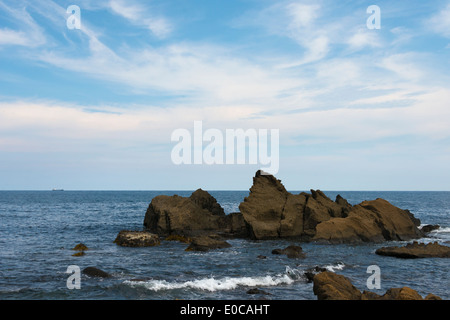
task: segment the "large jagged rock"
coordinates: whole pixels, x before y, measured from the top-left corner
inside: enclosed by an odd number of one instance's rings
[[[253,184],[249,196],[245,198],[239,207],[250,234],[253,239],[294,238],[300,238],[306,240],[325,241],[337,243],[346,242],[379,242],[387,240],[406,240],[419,238],[422,234],[418,227],[421,223],[408,211],[397,208],[384,199],[378,199],[371,201],[365,201],[358,205],[352,206],[338,194],[334,202],[319,190],[311,190],[311,194],[303,192],[297,195],[288,192],[280,181],[273,176],[258,171],[253,179]]]
[[[396,288],[388,289],[384,295],[379,295],[369,291],[364,291],[361,293],[351,282],[347,277],[328,271],[325,271],[317,274],[313,277],[313,291],[319,300],[442,300],[441,298],[433,294],[429,294],[424,298],[416,291],[408,287]]]
[[[407,245],[403,247],[385,247],[377,249],[375,253],[379,255],[390,256],[407,259],[424,258],[438,257],[439,258],[450,258],[450,247],[438,244],[437,242],[425,244],[414,241],[414,242]]]
[[[280,181],[271,175],[265,175],[259,170],[253,179],[253,184],[250,190],[250,195],[246,197],[239,207],[241,213],[242,213],[246,223],[250,226],[251,236],[256,239],[264,239],[277,238],[281,236],[281,222],[284,218],[283,212],[289,194]],[[294,209],[290,218],[292,220],[302,221],[302,217],[298,216],[297,213],[302,211]],[[290,228],[286,224],[283,228]],[[301,228],[298,232],[301,234]]]
[[[171,196],[162,195],[153,198],[146,212],[144,220],[144,226],[151,232],[164,236],[176,234],[189,237],[202,235],[212,233],[223,233],[241,236],[247,233],[247,228],[243,219],[240,213],[236,213],[225,215],[223,209],[217,202],[208,192],[198,189],[189,197],[182,197],[177,195]]]

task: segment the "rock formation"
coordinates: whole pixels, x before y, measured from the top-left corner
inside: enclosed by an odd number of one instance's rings
[[[450,258],[450,247],[438,244],[437,242],[427,244],[415,242],[405,245],[407,246],[402,247],[383,247],[376,250],[375,254],[386,256],[390,256],[407,259],[424,258],[438,257],[439,258]]]
[[[333,273],[334,272],[325,271],[314,276],[313,281],[314,282],[313,289],[314,294],[317,296],[318,300],[441,300],[441,298],[432,294],[427,295],[425,299],[416,291],[408,287],[394,288],[387,290],[385,294],[381,296],[375,293],[368,291],[363,291],[362,293],[354,286],[352,284],[350,280],[344,276]]]
[[[324,241],[333,243],[370,242],[379,242],[389,240],[408,240],[421,237],[423,233],[418,228],[420,222],[407,210],[403,210],[382,199],[368,201],[352,206],[338,194],[334,202],[319,190],[312,190],[308,193],[293,194],[287,191],[281,182],[272,175],[257,171],[249,194],[239,206],[240,212],[226,215],[223,209],[209,193],[198,188],[190,197],[170,196],[161,195],[153,198],[147,210],[144,220],[144,226],[151,232],[161,236],[176,235],[192,237],[214,233],[229,237],[239,237],[257,239],[295,238],[301,240]]]
[[[407,240],[420,237],[422,233],[418,228],[421,222],[408,211],[397,208],[384,199],[378,199],[371,201],[365,201],[358,205],[352,206],[344,199],[339,194],[334,202],[319,190],[311,190],[311,194],[302,192],[296,195],[289,192],[285,189],[280,180],[271,175],[263,174],[259,170],[253,179],[253,183],[249,196],[245,198],[239,207],[248,229],[251,237],[255,239],[296,238],[318,241],[326,241],[335,243],[346,242],[360,242],[394,240]]]

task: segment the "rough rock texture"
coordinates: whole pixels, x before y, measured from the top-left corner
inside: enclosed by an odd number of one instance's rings
[[[357,288],[353,286],[349,279],[341,275],[336,274],[332,272],[326,271],[314,276],[313,281],[313,293],[317,296],[318,300],[361,300],[362,294]]]
[[[304,258],[305,256],[305,254],[300,246],[292,245],[291,245],[283,249],[276,249],[272,250],[272,254],[283,254],[287,255],[288,258]]]
[[[256,239],[264,239],[277,238],[282,236],[281,231],[282,220],[285,220],[284,208],[289,194],[279,180],[271,175],[265,175],[259,170],[253,180],[253,184],[250,190],[250,195],[246,197],[239,207],[240,211],[243,215],[245,221],[250,227],[251,236]],[[295,212],[289,218],[302,226],[303,217],[295,213],[301,213],[301,210],[292,210]],[[294,235],[300,236],[302,229],[299,229]],[[283,229],[290,228],[286,222]],[[301,208],[304,205],[300,204]]]
[[[231,245],[227,242],[223,240],[210,236],[199,236],[201,237],[196,237],[192,239],[190,245],[184,250],[187,251],[201,251],[203,252],[208,251],[214,249],[221,249],[231,247]]]
[[[214,215],[223,216],[225,216],[225,213],[222,207],[217,202],[215,198],[208,193],[208,192],[201,189],[197,190],[191,194],[190,199],[199,206],[203,209],[207,210]]]
[[[160,244],[160,240],[158,236],[149,232],[143,231],[137,231],[121,230],[114,241],[117,245],[127,247],[144,247],[155,246]]]
[[[189,237],[196,236],[213,232],[222,233],[239,236],[243,234],[247,235],[247,228],[243,219],[240,213],[234,213],[226,216],[223,210],[214,198],[208,192],[198,189],[190,197],[170,196],[163,195],[153,198],[147,210],[144,220],[144,226],[150,231],[159,235],[170,235],[175,234]]]
[[[337,218],[322,222],[317,226],[315,235],[313,240],[327,240],[331,242],[346,242],[369,241],[380,242],[386,240],[406,240],[419,238],[422,234],[418,227],[417,220],[407,211],[394,206],[387,201],[381,198],[370,201],[365,201],[352,207],[345,218]]]
[[[376,254],[380,255],[397,257],[407,259],[436,257],[441,258],[450,258],[450,247],[438,244],[437,242],[426,244],[422,243],[414,242],[403,247],[384,247],[376,250]]]
[[[429,294],[424,298],[415,290],[408,287],[403,287],[401,288],[392,288],[387,290],[385,294],[381,296],[375,293],[368,291],[364,291],[361,297],[361,300],[442,300],[441,298],[433,294]]]
[[[249,196],[245,198],[239,207],[248,229],[251,237],[255,239],[296,238],[307,240],[324,241],[340,243],[345,242],[379,242],[387,240],[407,240],[421,237],[422,233],[418,228],[420,221],[413,216],[408,210],[403,210],[394,206],[384,199],[378,199],[371,201],[365,201],[358,205],[352,206],[344,199],[339,194],[334,202],[319,190],[311,190],[311,194],[303,192],[297,195],[289,193],[284,187],[282,183],[273,176],[264,174],[258,171],[253,179],[253,183]]]
[[[427,295],[425,299],[416,291],[408,287],[394,288],[387,290],[385,294],[381,296],[375,293],[368,291],[360,292],[357,288],[353,286],[349,279],[341,275],[336,274],[332,272],[326,271],[314,276],[313,281],[314,282],[313,289],[314,294],[317,296],[318,300],[441,300],[441,298],[432,294]]]

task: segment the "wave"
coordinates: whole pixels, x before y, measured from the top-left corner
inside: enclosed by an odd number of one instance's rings
[[[211,277],[185,281],[172,281],[151,279],[147,280],[124,280],[124,284],[135,288],[142,287],[155,292],[167,290],[187,289],[202,290],[211,292],[236,289],[240,287],[271,287],[283,285],[290,285],[296,282],[305,282],[305,270],[297,269],[286,266],[285,273],[275,275],[255,276],[233,277],[225,277],[219,278]],[[345,263],[339,262],[340,263],[323,266],[329,271],[334,272],[337,270],[341,270],[345,267]]]
[[[134,287],[143,287],[149,290],[155,291],[183,289],[191,289],[209,291],[211,292],[225,290],[233,290],[239,287],[269,287],[283,285],[289,285],[302,279],[302,275],[298,270],[287,267],[286,269],[286,273],[273,276],[269,275],[252,277],[225,277],[217,279],[213,277],[199,279],[181,282],[177,281],[172,282],[164,280],[131,281],[129,280],[124,281],[124,284]]]
[[[340,262],[336,263],[338,264],[332,265],[328,265],[323,268],[327,269],[328,271],[335,272],[337,270],[342,270],[344,269],[346,265],[344,263]]]
[[[450,233],[450,227],[441,227],[437,229],[430,232],[431,234],[436,233]]]

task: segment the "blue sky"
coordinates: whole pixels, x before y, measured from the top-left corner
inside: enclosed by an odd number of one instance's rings
[[[194,121],[203,121],[203,128],[228,129],[280,129],[280,167],[276,176],[291,190],[450,190],[450,1],[378,1],[152,0],[44,1],[0,0],[0,190],[48,190],[55,187],[76,190],[174,190],[203,188],[209,190],[245,190],[250,188],[257,165],[174,165],[171,160],[171,133],[178,128],[193,129]],[[81,29],[68,29],[66,8],[75,4],[81,9]],[[381,8],[381,28],[370,30],[366,24],[370,4]]]

